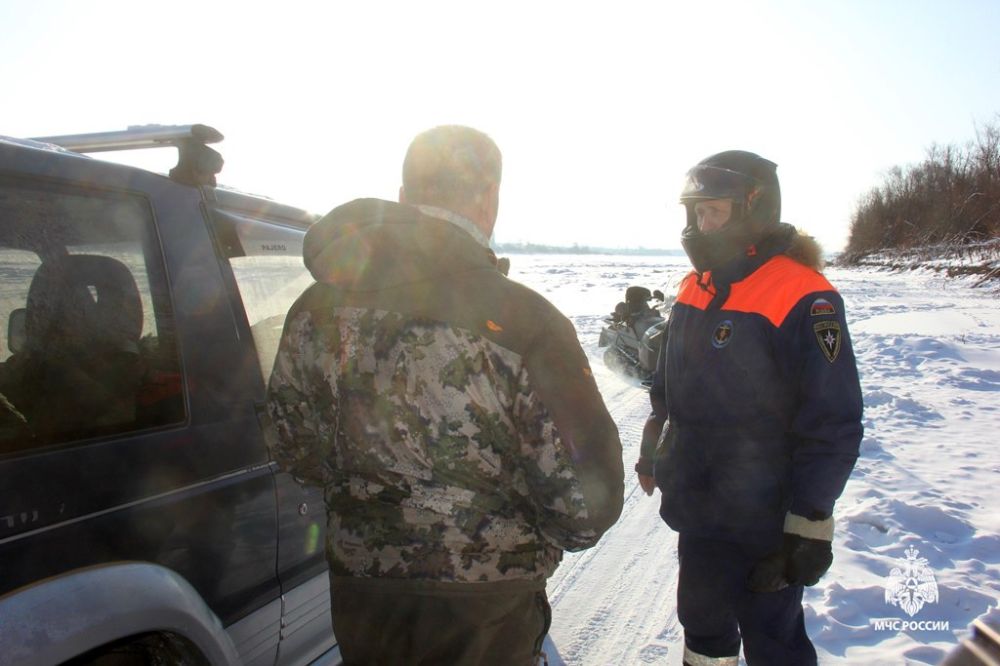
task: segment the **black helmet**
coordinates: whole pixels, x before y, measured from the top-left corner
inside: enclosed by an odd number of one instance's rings
[[[776,171],[776,164],[751,152],[734,150],[716,154],[704,159],[688,171],[679,201],[687,208],[687,223],[681,238],[683,246],[696,269],[702,271],[718,267],[746,251],[749,247],[774,231],[780,220],[780,189]],[[694,207],[697,202],[712,199],[730,199],[733,206],[730,221],[721,229],[707,235],[698,230]]]

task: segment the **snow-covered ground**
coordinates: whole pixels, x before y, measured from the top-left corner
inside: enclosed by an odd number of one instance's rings
[[[998,607],[1000,596],[1000,382],[1000,299],[995,291],[969,288],[968,283],[932,273],[829,269],[827,275],[844,296],[864,394],[866,432],[856,469],[836,508],[835,562],[830,572],[805,595],[807,626],[823,664],[865,664],[938,663],[965,633],[970,621]],[[602,319],[622,297],[627,286],[637,284],[673,293],[687,268],[686,257],[640,257],[512,255],[511,276],[544,294],[572,318],[591,361],[605,400],[620,429],[627,471],[624,515],[594,549],[567,556],[547,587],[554,614],[549,646],[550,664],[681,664],[682,632],[674,608],[677,570],[676,537],[658,518],[658,497],[645,497],[631,473],[649,400],[641,387],[606,370],[597,343]],[[926,602],[904,608],[892,586],[906,570],[924,576]]]

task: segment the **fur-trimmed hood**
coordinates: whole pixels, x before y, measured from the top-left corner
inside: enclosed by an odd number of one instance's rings
[[[743,279],[758,269],[775,256],[784,255],[809,268],[821,272],[823,266],[821,249],[814,238],[797,230],[794,226],[781,222],[772,232],[750,247],[743,253],[714,270],[709,271],[713,283],[717,286],[728,285]]]
[[[784,251],[785,255],[799,263],[822,273],[825,264],[821,247],[815,238],[805,233],[800,230],[796,230],[796,234],[792,239],[788,249]]]

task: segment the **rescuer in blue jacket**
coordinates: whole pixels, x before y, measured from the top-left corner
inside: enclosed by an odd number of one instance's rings
[[[856,461],[862,434],[862,402],[857,370],[841,297],[820,272],[821,252],[813,239],[780,222],[780,192],[775,164],[750,152],[728,151],[708,157],[689,171],[680,199],[688,214],[681,241],[695,269],[683,281],[671,313],[650,395],[653,411],[646,425],[636,471],[647,495],[656,487],[662,492],[660,515],[679,535],[678,617],[685,630],[685,663],[692,666],[737,664],[741,641],[749,664],[815,664],[817,655],[805,631],[802,604],[803,586],[815,584],[832,563],[833,510]]]

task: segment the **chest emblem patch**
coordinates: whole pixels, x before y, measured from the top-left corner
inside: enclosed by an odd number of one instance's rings
[[[714,331],[712,337],[712,345],[716,348],[720,349],[728,345],[732,337],[733,331],[733,323],[729,320],[725,320],[718,325]]]
[[[820,348],[828,360],[831,364],[837,357],[841,349],[842,341],[842,332],[839,322],[835,321],[822,321],[814,324],[814,332]]]
[[[836,314],[833,304],[824,298],[817,298],[812,304],[810,310],[810,316],[828,316]]]

